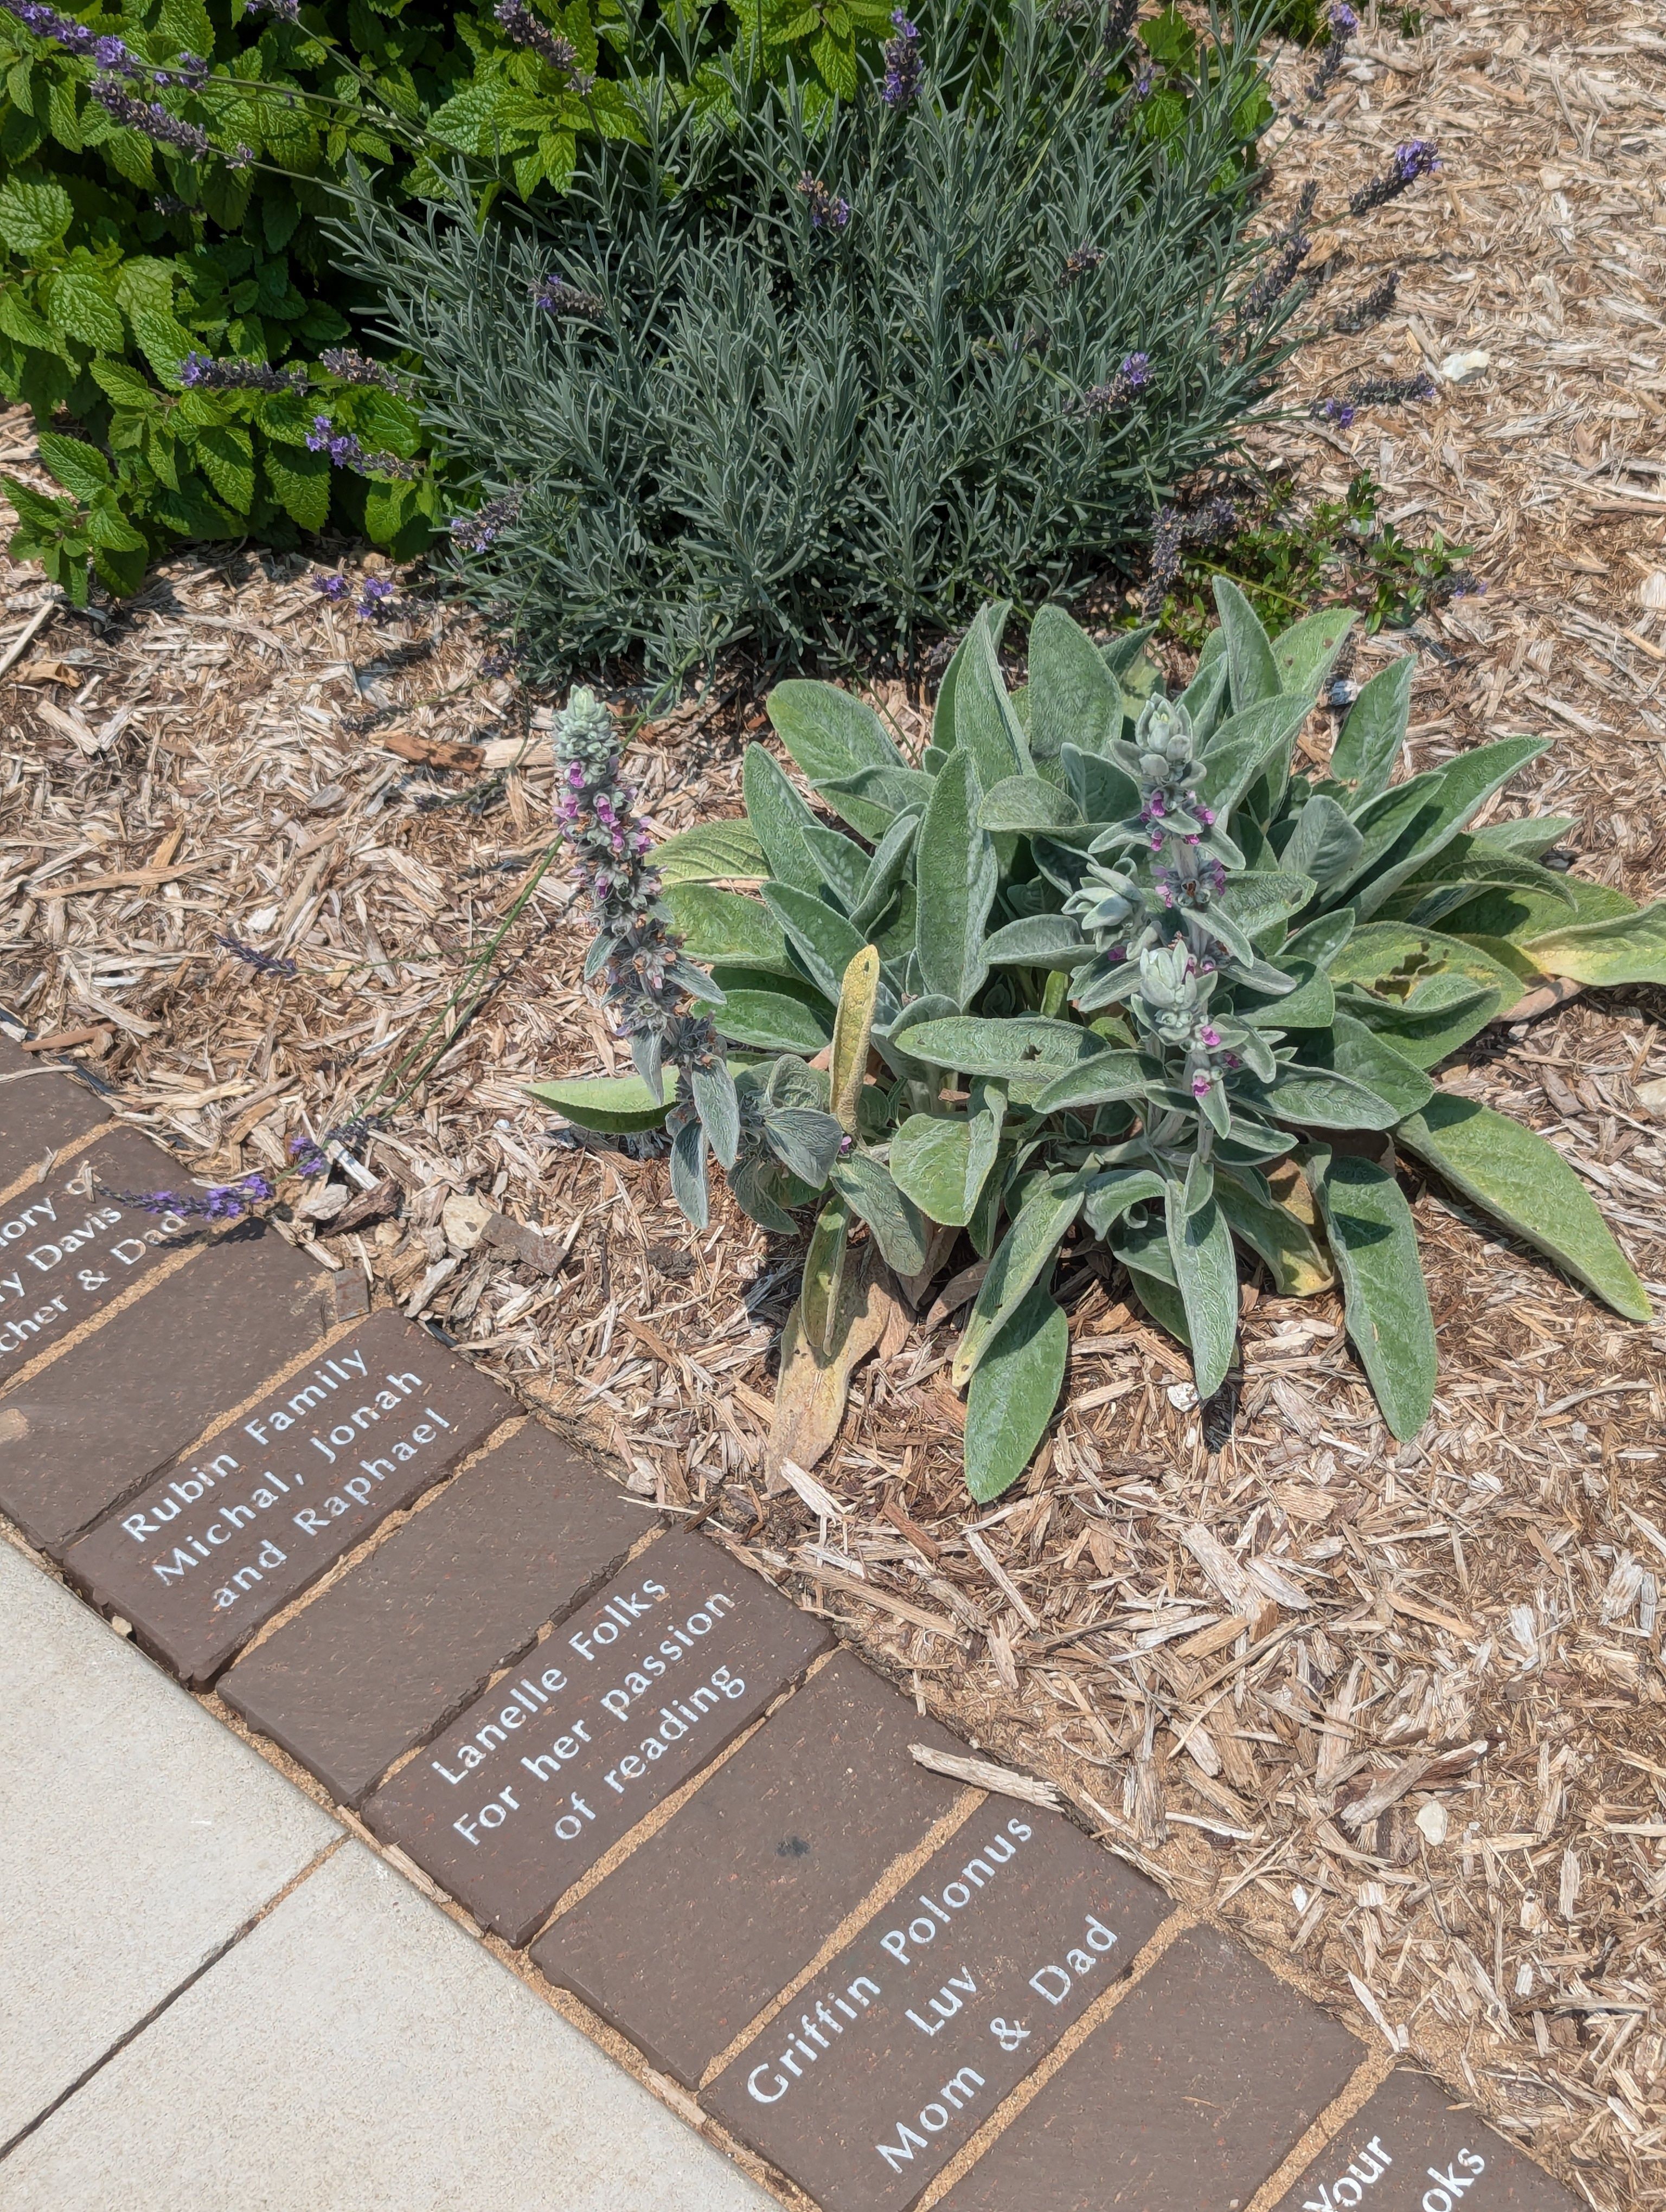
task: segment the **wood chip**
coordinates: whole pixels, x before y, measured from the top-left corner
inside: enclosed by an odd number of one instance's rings
[[[933,1747],[915,1744],[909,1746],[911,1757],[921,1766],[948,1778],[1041,1808],[1056,1809],[1061,1801],[1056,1789],[1036,1778],[1011,1771],[979,1757],[944,1753]]]

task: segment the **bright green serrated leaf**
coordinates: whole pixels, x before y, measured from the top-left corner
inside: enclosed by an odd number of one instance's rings
[[[46,254],[68,232],[74,219],[74,204],[64,186],[54,179],[10,175],[0,187],[0,240],[14,253],[31,262]]]
[[[40,463],[77,501],[89,501],[112,482],[109,464],[97,448],[88,442],[53,432],[41,432],[36,445]]]

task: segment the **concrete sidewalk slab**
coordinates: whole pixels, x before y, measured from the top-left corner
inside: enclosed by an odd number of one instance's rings
[[[336,1854],[0,2165],[0,2212],[315,2212],[329,2205],[381,2212],[771,2212],[769,2198],[398,1875],[356,1843]]]
[[[336,1824],[12,1545],[0,1540],[0,2144],[10,2140],[204,1965],[342,1832]]]

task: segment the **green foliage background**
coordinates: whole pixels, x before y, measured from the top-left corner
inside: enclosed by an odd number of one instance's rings
[[[466,479],[500,507],[495,537],[469,564],[469,586],[508,633],[535,682],[618,654],[670,679],[737,641],[776,659],[890,650],[965,619],[991,591],[1031,606],[1139,552],[1168,489],[1232,451],[1246,424],[1271,408],[1300,287],[1256,298],[1250,281],[1270,250],[1256,235],[1253,146],[1271,113],[1252,23],[1225,20],[1203,36],[1170,9],[1110,49],[1097,17],[1012,0],[994,40],[987,6],[946,0],[923,22],[924,90],[907,106],[886,106],[868,56],[859,94],[830,108],[795,82],[778,89],[714,64],[721,130],[644,82],[635,107],[640,132],[584,149],[567,192],[526,222],[472,224],[463,181],[442,218],[357,196],[344,247],[380,301],[379,327],[425,365],[423,416]]]
[[[403,396],[344,384],[319,369],[319,353],[350,339],[367,301],[335,263],[322,227],[350,161],[386,204],[434,191],[443,163],[461,156],[481,205],[502,191],[532,202],[565,188],[585,137],[633,132],[623,80],[662,72],[677,104],[712,104],[716,64],[739,53],[756,74],[781,76],[792,65],[821,100],[854,86],[858,40],[889,31],[879,0],[747,0],[744,6],[630,10],[616,0],[570,0],[540,13],[597,82],[582,94],[536,53],[513,43],[483,0],[322,0],[290,23],[232,0],[142,0],[119,8],[83,3],[67,12],[162,70],[194,54],[213,64],[199,88],[127,87],[207,131],[216,154],[190,161],[115,123],[88,90],[95,66],[0,11],[0,393],[28,402],[43,427],[67,417],[41,453],[69,496],[56,501],[13,484],[24,526],[15,549],[84,597],[88,556],[108,589],[134,590],[149,560],[173,541],[248,534],[280,546],[331,524],[409,556],[423,550],[447,501],[430,468],[412,482],[367,478],[307,450],[305,435],[319,411],[370,450],[421,456],[426,440]],[[178,367],[189,352],[306,368],[309,394],[185,389]]]

